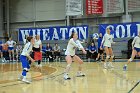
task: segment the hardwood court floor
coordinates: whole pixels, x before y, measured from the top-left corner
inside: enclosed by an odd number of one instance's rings
[[[72,79],[70,80],[63,80],[63,72],[66,65],[66,64],[67,63],[63,62],[61,63],[57,63],[43,64],[43,68],[40,70],[34,67],[35,68],[32,67],[30,72],[28,74],[28,78],[32,78],[32,83],[30,84],[26,84],[20,81],[17,81],[18,76],[21,71],[21,67],[20,64],[15,63],[3,64],[0,65],[0,93],[128,93],[128,92],[135,84],[140,78],[140,62],[134,62],[129,65],[129,69],[126,72],[122,70],[122,68],[125,62],[115,62],[114,64],[115,68],[113,69],[105,69],[102,67],[102,63],[97,63],[93,62],[89,63],[85,62],[83,66],[83,69],[86,75],[86,77],[76,77],[77,65],[78,64],[74,63],[73,62],[71,70],[70,75]],[[140,93],[140,85],[138,85],[133,91],[132,93]]]

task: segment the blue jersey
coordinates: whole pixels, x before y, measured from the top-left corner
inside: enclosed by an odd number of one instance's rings
[[[46,46],[46,51],[52,51],[52,47],[51,46],[47,47],[49,46]]]
[[[102,38],[100,36],[97,41],[98,43],[98,48],[100,48],[102,42]]]
[[[96,47],[94,46],[89,46],[89,50],[92,51],[96,51]]]

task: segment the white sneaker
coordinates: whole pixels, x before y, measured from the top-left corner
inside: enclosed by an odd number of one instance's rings
[[[32,83],[31,82],[24,78],[23,77],[22,81],[28,84]]]
[[[40,64],[39,67],[42,67],[42,64]]]
[[[84,77],[86,75],[81,72],[77,72],[77,75],[75,76],[80,77]]]
[[[5,62],[3,58],[2,59],[3,64]]]
[[[69,74],[64,74],[64,79],[66,80],[70,80],[71,78],[67,75]]]
[[[23,78],[23,76],[21,74],[18,78],[18,80],[22,80]]]
[[[112,68],[114,68],[114,67],[110,61],[108,65],[108,66]]]
[[[38,65],[36,66],[38,67],[42,67],[42,65],[40,64]]]
[[[104,66],[105,70],[107,67],[107,63],[105,61]]]

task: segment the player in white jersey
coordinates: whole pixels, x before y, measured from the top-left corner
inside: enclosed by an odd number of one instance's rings
[[[16,42],[12,40],[11,36],[7,42],[6,42],[8,45],[8,49],[10,60],[11,62],[12,60],[13,57],[13,62],[14,60],[14,47],[16,44]],[[12,57],[11,56],[12,54]]]
[[[42,67],[41,62],[42,56],[41,58],[39,57],[36,59],[35,56],[38,56],[42,55],[42,43],[40,39],[40,37],[41,36],[37,35],[36,36],[35,42],[33,48],[34,54],[34,58],[37,62],[38,60],[38,67]]]
[[[32,61],[30,62],[34,62],[35,60],[30,57],[30,52],[32,51],[32,47],[34,43],[34,38],[32,37],[27,37],[28,44],[27,42],[24,47],[20,56],[20,60],[22,63],[22,67],[23,69],[22,74],[19,79],[23,81],[23,82],[30,83],[26,78],[26,75],[28,71],[30,68],[29,64],[28,59]]]
[[[18,62],[19,55],[22,51],[22,47],[19,43],[18,41],[16,48],[16,59]]]
[[[112,61],[114,57],[113,51],[111,45],[113,45],[111,44],[116,42],[113,42],[113,38],[113,37],[110,33],[110,28],[108,28],[106,29],[106,33],[103,37],[103,39],[101,45],[102,46],[103,44],[106,55],[106,57],[104,65],[104,68],[107,68],[107,64],[108,60],[109,62],[108,66],[113,67],[115,66],[112,65]],[[101,48],[102,48],[103,47],[101,47]],[[110,60],[109,61],[109,59],[110,59]]]
[[[25,39],[24,37],[23,42],[25,45],[27,43],[27,39],[28,35],[25,35]]]
[[[132,60],[133,62],[133,58],[134,59],[136,55],[140,56],[140,30],[138,36],[135,37],[132,43],[132,53],[131,58],[126,62],[128,63],[124,65],[123,70],[127,70],[127,66]]]
[[[86,52],[82,45],[81,44],[79,40],[77,40],[78,37],[76,32],[73,32],[68,43],[67,48],[65,53],[66,57],[65,60],[66,58],[67,63],[66,70],[65,68],[64,75],[64,79],[66,80],[71,79],[68,75],[69,72],[71,67],[72,60],[79,63],[78,72],[77,71],[77,76],[85,76],[82,72],[82,66],[81,66],[83,63],[84,62],[80,59],[81,58],[76,55],[75,56],[75,52],[76,48],[78,48],[83,51],[84,54],[86,54]]]

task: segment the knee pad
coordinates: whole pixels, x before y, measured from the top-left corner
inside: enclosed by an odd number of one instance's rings
[[[112,55],[111,57],[113,60],[114,56],[114,55]]]
[[[108,55],[107,54],[106,59],[109,59],[111,57]]]
[[[133,59],[131,58],[129,60],[131,63]]]
[[[28,72],[28,70],[29,69],[25,68],[22,70]]]
[[[9,54],[9,57],[11,57],[11,54]]]
[[[68,63],[67,68],[70,68],[71,66],[71,64],[69,64]]]

